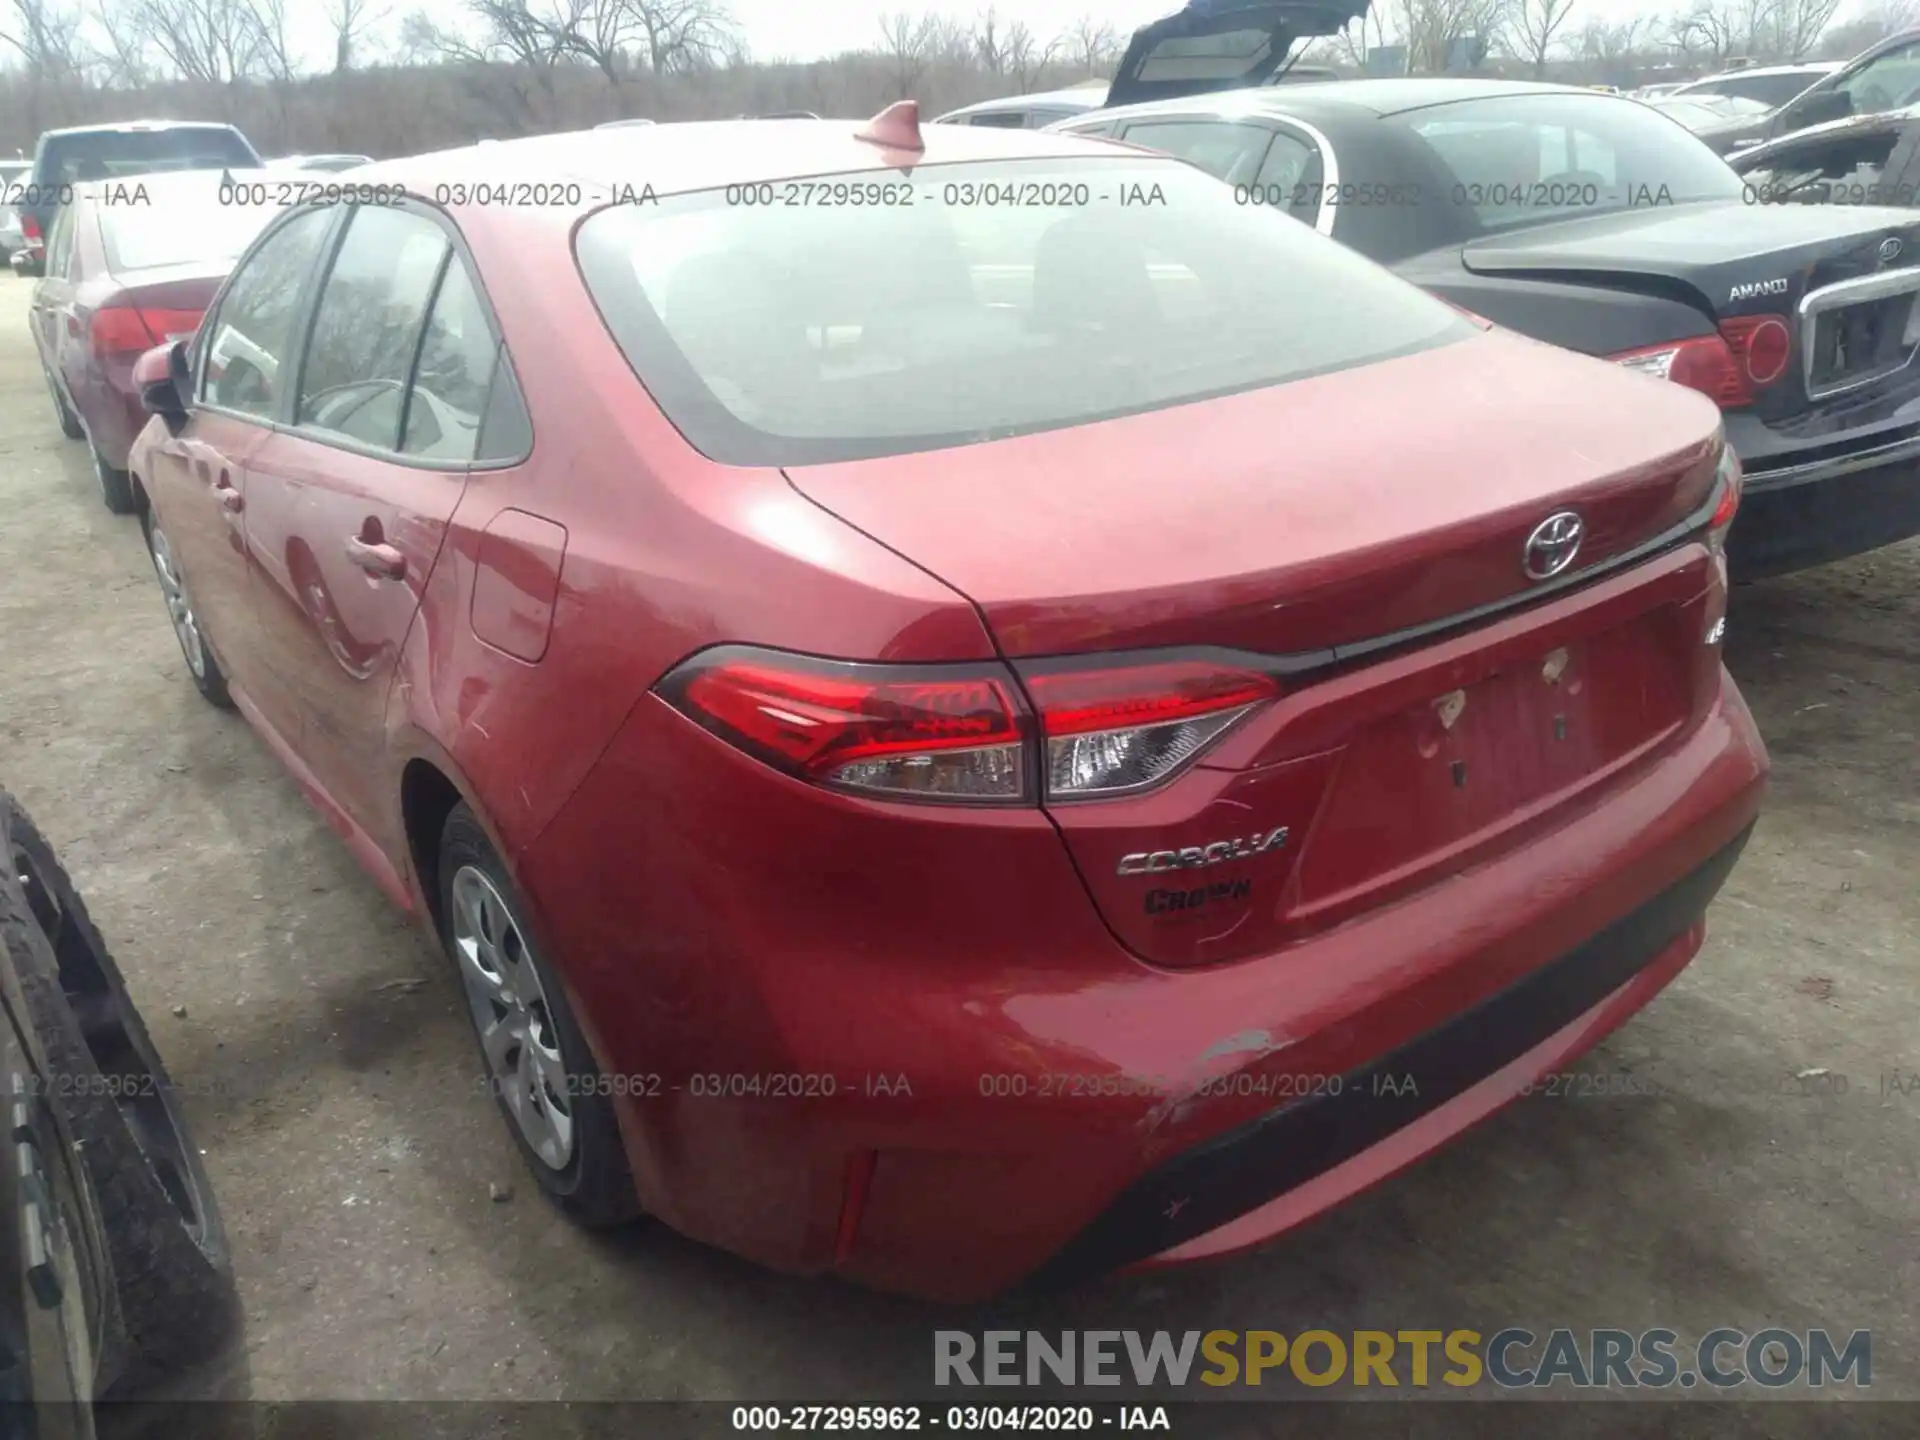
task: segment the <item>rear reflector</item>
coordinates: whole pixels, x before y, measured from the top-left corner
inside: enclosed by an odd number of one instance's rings
[[[1045,742],[1046,793],[1050,799],[1091,798],[1143,790],[1175,774],[1249,711],[1278,694],[1277,682],[1264,673],[1199,660],[1181,659],[1130,665],[1031,672],[1022,674],[1039,714]]]
[[[1704,393],[1724,409],[1745,407],[1753,401],[1748,376],[1723,335],[1713,334],[1616,354],[1608,358],[1626,367],[1655,378],[1669,380]]]
[[[1764,387],[1779,379],[1786,372],[1791,352],[1791,333],[1782,317],[1771,315],[1732,317],[1722,322],[1719,328],[1732,353],[1753,386]]]
[[[21,226],[23,237],[29,241],[38,242],[43,241],[43,234],[37,218],[30,213],[23,212],[20,217]]]
[[[1723,446],[1718,465],[1716,482],[1718,495],[1714,511],[1709,521],[1707,539],[1709,548],[1716,554],[1724,551],[1726,536],[1738,511],[1743,483],[1743,474],[1736,454],[1730,446]]]
[[[1259,670],[1189,656],[1022,663],[1020,677],[1038,715],[1030,712],[1012,675],[998,664],[904,666],[837,661],[726,645],[695,656],[662,680],[658,691],[681,712],[727,742],[804,781],[898,799],[971,803],[1023,803],[1100,798],[1143,791],[1173,778],[1244,716],[1280,693],[1276,680]]]

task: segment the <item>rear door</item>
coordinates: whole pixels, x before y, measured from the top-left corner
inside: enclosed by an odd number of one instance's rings
[[[356,207],[320,289],[301,367],[291,427],[273,436],[250,463],[248,509],[254,607],[280,688],[304,720],[302,755],[328,801],[391,856],[401,853],[385,737],[386,701],[400,653],[472,463],[499,341],[472,269],[445,220],[422,207]]]
[[[1366,13],[1369,0],[1191,0],[1184,9],[1136,30],[1116,72],[1105,103],[1115,106],[1264,84],[1270,81],[1300,41],[1333,34]]]
[[[78,326],[70,308],[76,282],[75,205],[66,205],[57,212],[49,235],[44,274],[36,284],[32,299],[31,322],[37,346],[50,371],[58,377],[62,371],[63,348],[62,339],[69,325]]]

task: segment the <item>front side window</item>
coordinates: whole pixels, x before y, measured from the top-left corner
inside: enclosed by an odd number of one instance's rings
[[[1516,228],[1570,216],[1714,200],[1739,200],[1742,181],[1719,156],[1677,122],[1638,102],[1600,95],[1549,94],[1462,101],[1420,108],[1390,118],[1413,132],[1437,162],[1443,190],[1434,200],[1471,213],[1474,228],[1486,231]]]
[[[1852,115],[1877,113],[1920,102],[1920,42],[1897,48],[1877,57],[1838,83],[1835,88],[1848,96]]]
[[[217,311],[199,333],[206,348],[199,395],[201,402],[270,420],[276,417],[287,371],[286,360],[306,282],[335,214],[330,208],[302,211],[270,234],[231,277]]]
[[[1274,134],[1263,126],[1222,121],[1169,121],[1132,124],[1119,137],[1131,143],[1180,157],[1230,184],[1243,185],[1253,183]]]
[[[452,247],[444,231],[434,221],[414,212],[382,206],[357,207],[320,292],[301,376],[296,422],[380,449],[398,450],[407,384],[431,299]]]
[[[68,204],[59,209],[46,245],[45,271],[48,276],[70,279],[74,246],[75,206]]]
[[[781,465],[859,458],[954,446],[1162,408],[1380,361],[1478,334],[1469,321],[1411,285],[1269,208],[1235,203],[1234,191],[1196,168],[1160,157],[1119,154],[917,167],[909,181],[889,170],[826,178],[853,186],[911,185],[912,202],[852,207],[728,206],[719,190],[597,212],[585,221],[575,242],[582,273],[603,318],[642,383],[696,449],[724,463]]]

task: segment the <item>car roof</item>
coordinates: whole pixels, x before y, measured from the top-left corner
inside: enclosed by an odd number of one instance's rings
[[[612,196],[679,193],[848,172],[898,169],[902,153],[855,137],[870,122],[834,120],[728,120],[571,132],[491,142],[376,163],[356,171],[355,185],[399,184],[416,193],[432,196],[440,185],[578,184],[582,188],[581,207],[552,207],[564,211],[598,205]],[[926,123],[920,128],[925,148],[912,162],[927,165],[1082,155],[1112,158],[1114,146],[1063,133]]]
[[[1455,102],[1532,95],[1564,95],[1595,96],[1601,93],[1579,86],[1461,77],[1416,77],[1333,81],[1299,86],[1273,85],[1198,94],[1101,111],[1100,117],[1130,118],[1141,115],[1193,113],[1196,109],[1225,116],[1343,110],[1354,115],[1387,116]]]
[[[233,130],[233,126],[225,122],[190,120],[133,120],[60,128],[42,132],[41,140],[78,135],[138,132],[185,128]]]
[[[98,196],[104,192],[120,193],[137,187],[145,192],[149,201],[166,199],[173,191],[185,195],[203,192],[217,192],[220,185],[231,177],[231,171],[218,167],[164,170],[93,179],[76,183],[73,188],[74,197]],[[242,169],[242,175],[258,174],[252,169]]]
[[[1844,62],[1801,62],[1783,65],[1750,67],[1714,73],[1685,83],[1691,85],[1742,77],[1832,73],[1844,68]]]
[[[980,112],[1029,108],[1036,106],[1066,106],[1090,109],[1101,107],[1107,91],[1096,83],[1043,92],[1010,95],[973,103],[944,113],[937,118],[937,122]]]

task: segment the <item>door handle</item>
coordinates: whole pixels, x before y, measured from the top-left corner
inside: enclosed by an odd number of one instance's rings
[[[224,469],[212,483],[212,491],[224,511],[230,514],[240,513],[244,508],[244,497],[232,484],[228,473]]]
[[[370,542],[357,537],[349,537],[345,543],[345,553],[351,563],[375,578],[398,580],[404,578],[406,571],[405,558],[397,548],[389,544]]]

